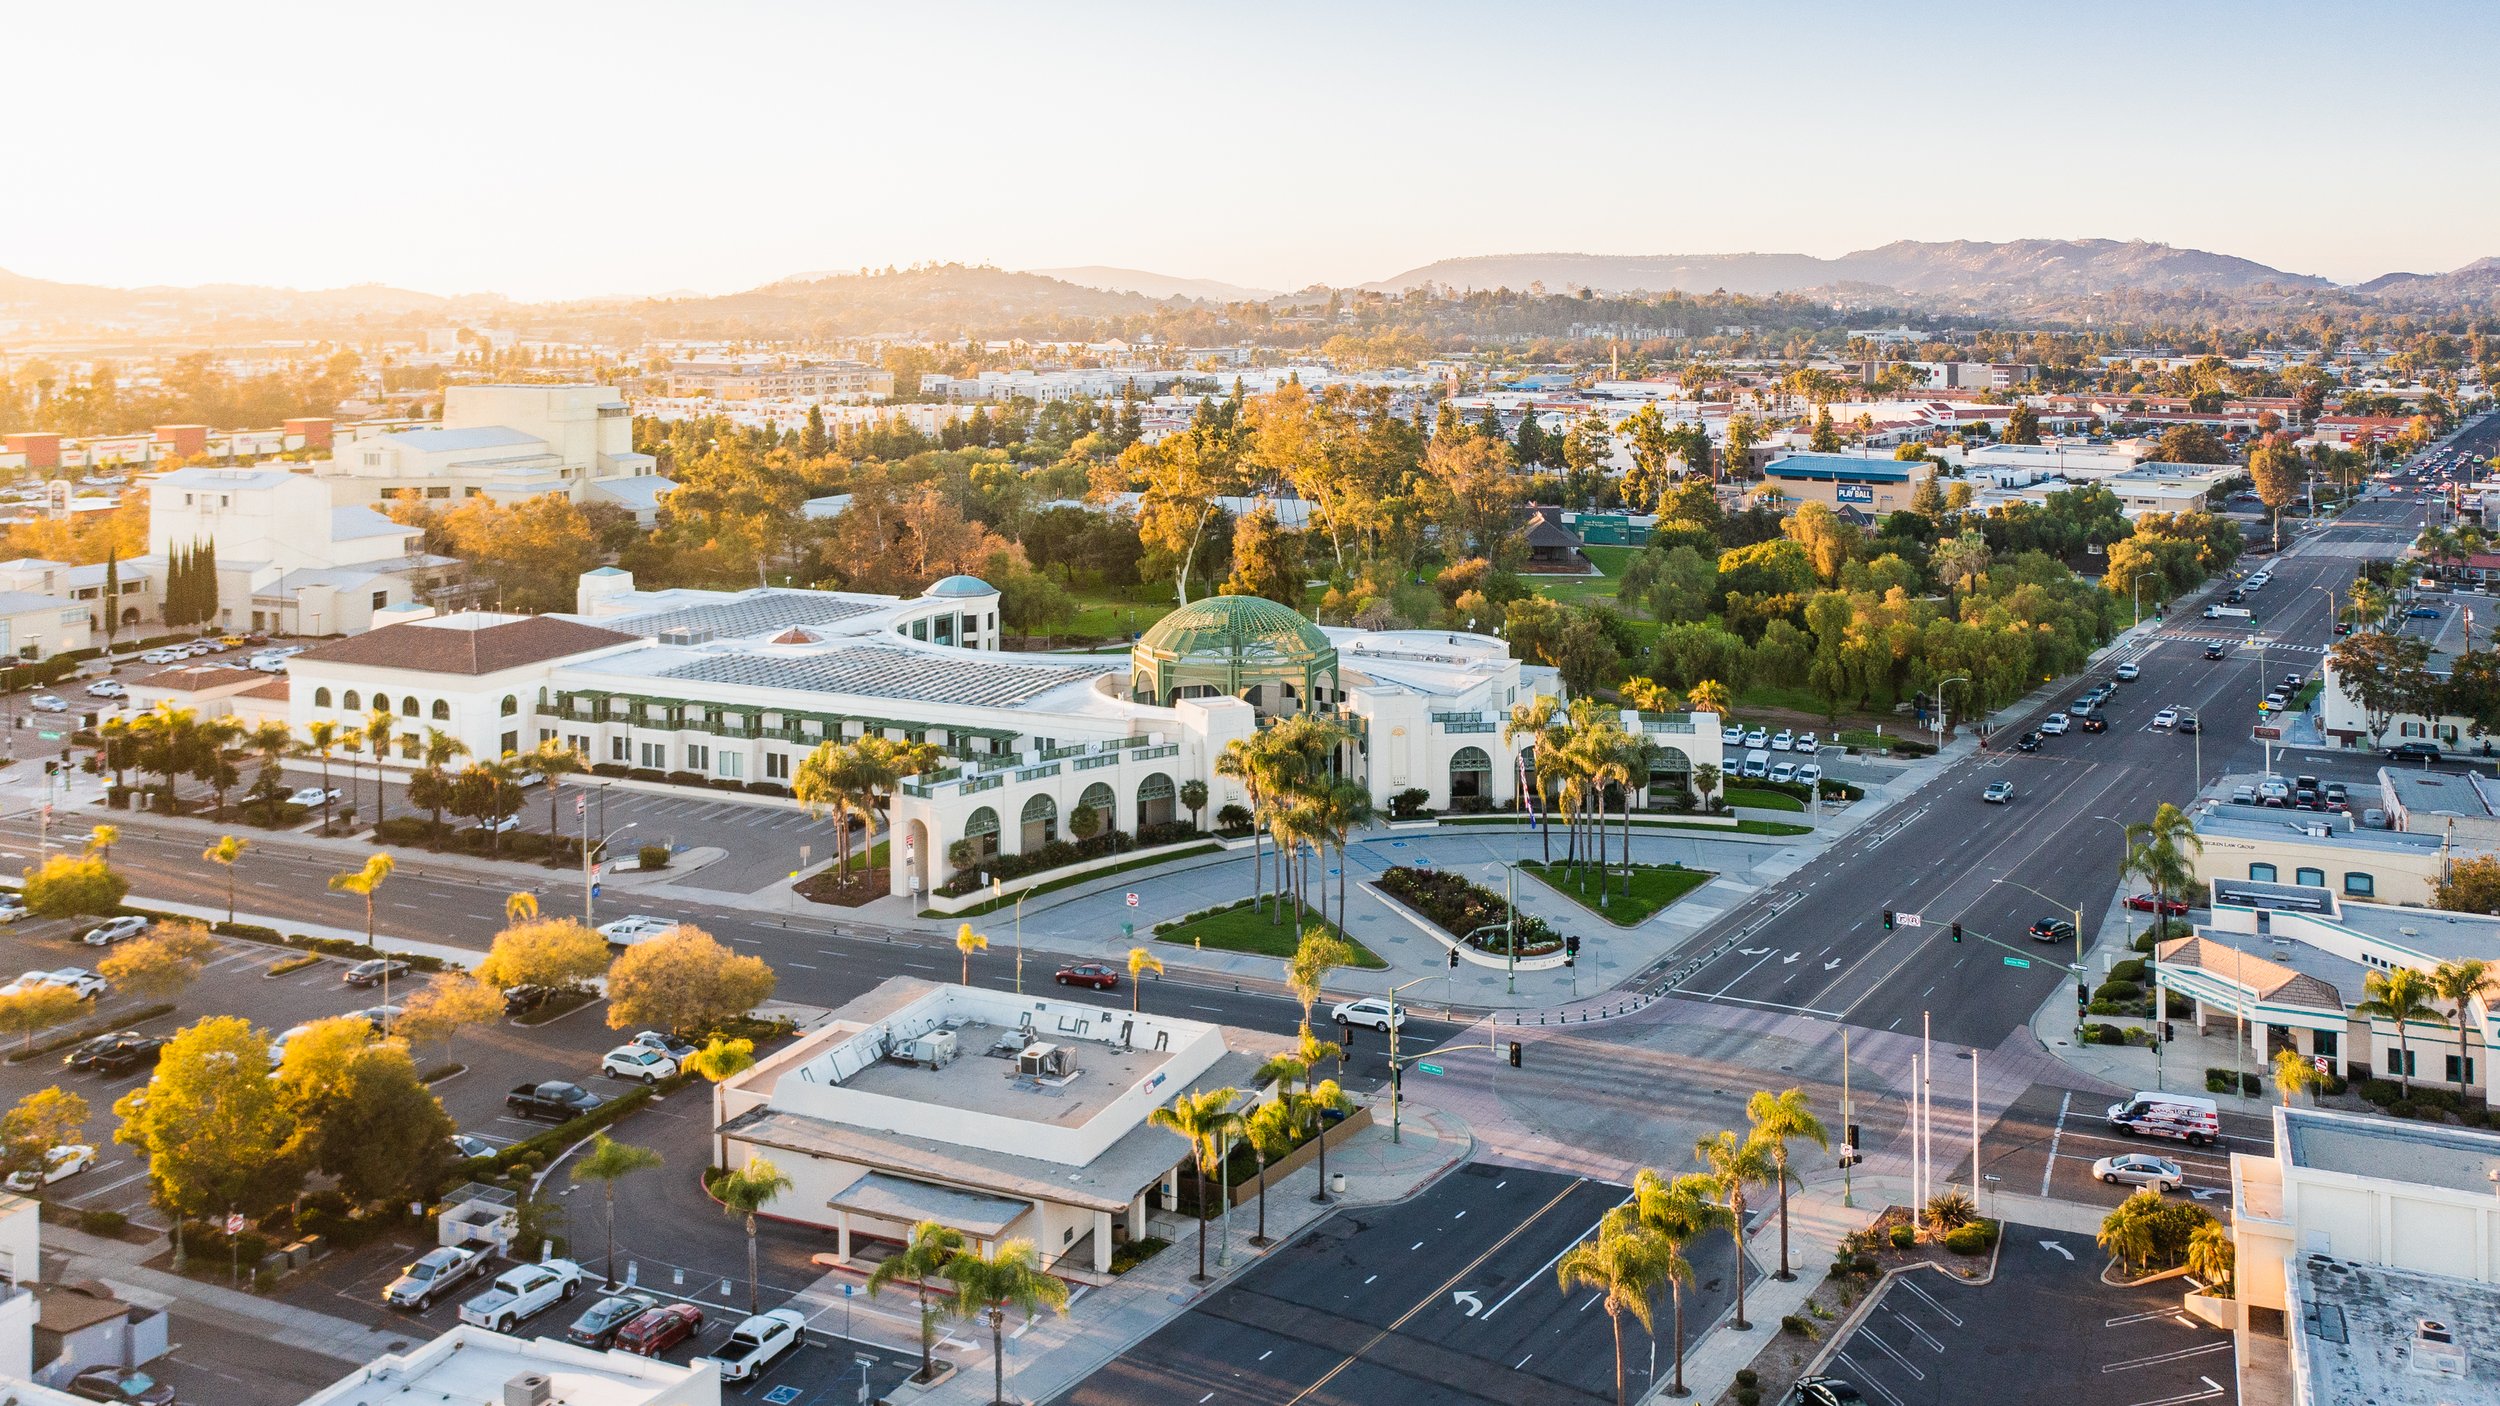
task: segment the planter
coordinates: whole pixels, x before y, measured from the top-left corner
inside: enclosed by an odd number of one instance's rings
[[[1325,1142],[1332,1151],[1356,1133],[1374,1125],[1370,1104],[1360,1104],[1343,1119],[1330,1126],[1318,1137],[1307,1141],[1270,1166],[1268,1173],[1271,1195],[1275,1189],[1274,1185],[1317,1158],[1320,1144]],[[1230,1204],[1236,1207],[1255,1203],[1258,1193],[1258,1180],[1254,1178],[1229,1188]],[[1332,1179],[1341,1175],[1332,1171]]]

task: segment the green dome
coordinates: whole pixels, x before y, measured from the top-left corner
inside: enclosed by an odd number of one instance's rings
[[[1263,598],[1236,595],[1210,597],[1181,606],[1144,632],[1132,651],[1133,693],[1153,701],[1168,703],[1177,687],[1202,684],[1219,693],[1240,695],[1245,689],[1266,682],[1293,683],[1306,698],[1317,675],[1335,675],[1338,654],[1321,630],[1295,609]]]

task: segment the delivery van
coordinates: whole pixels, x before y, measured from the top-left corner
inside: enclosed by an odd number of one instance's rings
[[[2217,1104],[2211,1098],[2160,1092],[2137,1092],[2127,1101],[2111,1105],[2106,1116],[2112,1129],[2135,1136],[2164,1137],[2201,1147],[2220,1140]]]
[[[1770,763],[1768,749],[1758,748],[1747,751],[1740,767],[1740,777],[1747,779],[1766,779]]]

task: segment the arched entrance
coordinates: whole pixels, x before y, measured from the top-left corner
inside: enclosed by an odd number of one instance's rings
[[[1691,788],[1692,764],[1688,755],[1678,748],[1652,744],[1648,756],[1649,781],[1648,791],[1650,804],[1680,800],[1689,795]]]
[[[1491,795],[1491,762],[1488,753],[1482,748],[1470,746],[1458,749],[1452,756],[1449,769],[1449,792],[1451,804],[1455,807],[1463,801],[1480,803],[1489,800]]]
[[[1075,808],[1076,813],[1091,813],[1095,818],[1094,835],[1117,830],[1116,794],[1107,783],[1097,782],[1086,787]],[[1082,835],[1086,833],[1072,812],[1070,828],[1072,833]]]
[[[1170,824],[1175,818],[1175,787],[1168,775],[1156,773],[1145,779],[1138,788],[1137,803],[1137,822],[1140,832],[1150,827]]]
[[[991,807],[983,806],[974,810],[966,820],[964,833],[965,857],[956,863],[958,868],[972,868],[983,864],[998,855],[999,815]]]
[[[1021,814],[1020,853],[1031,853],[1057,839],[1057,808],[1055,800],[1047,794],[1037,794],[1026,802]]]
[[[904,840],[905,891],[915,898],[928,889],[929,839],[926,823],[916,817],[905,826]]]

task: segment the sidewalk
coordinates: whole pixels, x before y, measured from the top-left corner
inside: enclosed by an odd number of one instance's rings
[[[271,1338],[357,1366],[409,1347],[410,1332],[386,1332],[288,1303],[181,1276],[141,1263],[157,1254],[156,1244],[139,1245],[93,1236],[66,1225],[48,1224],[42,1227],[46,1261],[59,1260],[58,1271],[47,1268],[47,1277],[55,1282],[81,1278],[102,1281],[127,1302],[145,1308],[175,1307],[184,1315],[247,1338]]]

